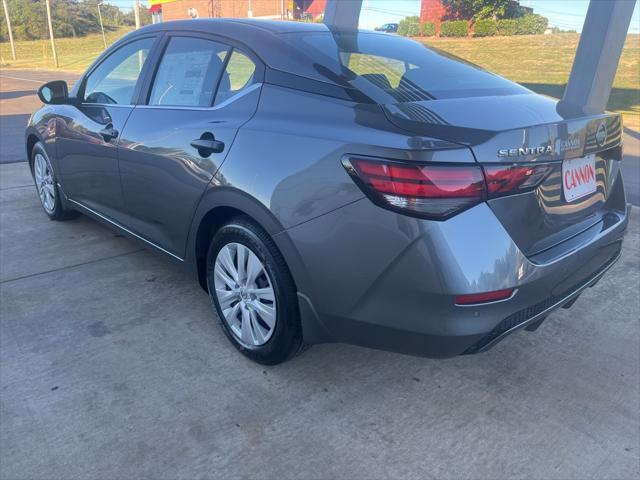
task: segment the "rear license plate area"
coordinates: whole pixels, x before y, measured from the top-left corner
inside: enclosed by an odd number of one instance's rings
[[[596,174],[596,158],[595,154],[591,154],[584,157],[569,159],[563,161],[562,166],[562,189],[566,202],[570,203],[595,193],[597,189]]]

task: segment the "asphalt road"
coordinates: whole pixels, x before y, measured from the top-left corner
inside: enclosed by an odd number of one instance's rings
[[[30,114],[40,106],[40,102],[36,95],[36,90],[41,84],[53,79],[62,79],[67,81],[70,86],[74,83],[78,76],[74,74],[57,72],[18,70],[2,70],[0,74],[0,164],[25,161],[24,142],[23,137],[24,129]],[[636,132],[626,129],[625,134],[625,155],[622,166],[628,201],[635,205],[640,205],[640,132]]]
[[[174,264],[85,216],[69,222],[49,222],[42,210],[25,163],[0,164],[0,479],[186,478],[489,479],[518,478],[557,479],[640,479],[640,298],[640,211],[634,209],[620,262],[594,287],[586,291],[570,310],[555,311],[537,332],[518,332],[487,353],[444,360],[430,360],[342,345],[318,345],[284,365],[268,368],[255,365],[237,353],[221,331],[207,297],[193,280]]]

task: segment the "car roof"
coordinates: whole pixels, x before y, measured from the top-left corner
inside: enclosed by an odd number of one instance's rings
[[[179,20],[159,23],[146,26],[136,32],[187,30],[212,33],[233,37],[238,35],[243,37],[248,34],[255,35],[257,40],[262,36],[286,33],[309,32],[330,32],[329,28],[324,23],[316,23],[270,20],[243,19],[233,18],[208,18],[204,19],[197,19]]]

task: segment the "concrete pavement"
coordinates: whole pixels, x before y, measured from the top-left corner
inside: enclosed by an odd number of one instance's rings
[[[572,309],[555,312],[536,333],[520,332],[487,353],[448,360],[429,360],[341,345],[317,345],[287,364],[267,369],[245,360],[229,343],[217,324],[207,297],[195,282],[175,265],[86,217],[63,223],[49,221],[41,209],[24,162],[0,166],[0,479],[178,478],[504,478],[623,479],[640,478],[640,338],[638,286],[640,282],[640,215],[635,210],[621,260],[598,285],[584,293]]]

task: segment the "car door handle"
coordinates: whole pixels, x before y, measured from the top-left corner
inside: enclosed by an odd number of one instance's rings
[[[108,126],[103,129],[99,131],[100,134],[103,138],[105,142],[109,142],[109,141],[118,137],[119,133],[116,129],[113,128],[113,125],[109,124]]]
[[[224,149],[225,146],[223,142],[215,139],[216,138],[202,138],[191,141],[190,145],[195,148],[202,157],[207,157],[213,153],[221,153]]]

